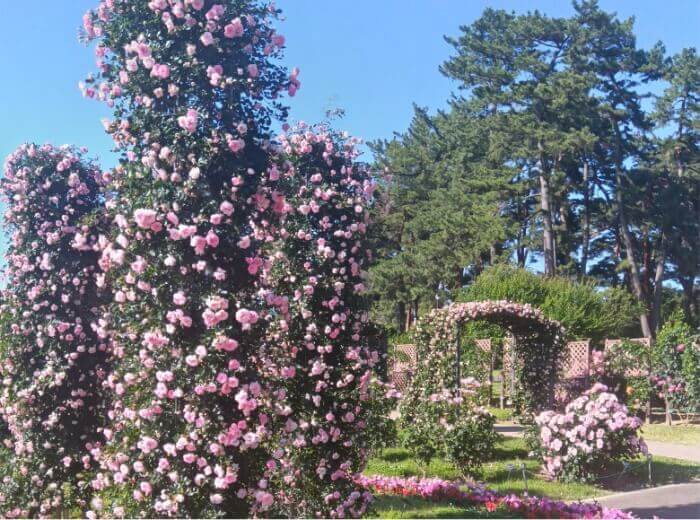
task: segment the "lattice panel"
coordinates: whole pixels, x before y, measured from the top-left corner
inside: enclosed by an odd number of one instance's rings
[[[492,343],[491,339],[476,339],[475,342],[478,347],[483,351],[487,353],[490,353],[492,348]]]
[[[582,340],[580,341],[574,341],[567,343],[567,350],[562,360],[562,364],[560,373],[562,378],[569,379],[573,379],[577,378],[588,377],[590,373],[590,340]]]
[[[411,371],[396,371],[392,370],[390,374],[390,381],[399,392],[404,393],[409,387],[412,378],[413,372]]]
[[[389,380],[395,387],[398,391],[403,392],[407,389],[410,383],[417,364],[417,349],[415,345],[411,344],[403,344],[394,346],[396,354],[390,366],[389,375]]]
[[[639,366],[639,367],[628,370],[625,372],[625,376],[630,377],[638,377],[647,376],[649,372],[648,367],[643,366]],[[651,338],[632,338],[627,340],[636,343],[643,345],[647,347],[647,349],[651,349]],[[623,341],[620,339],[605,339],[605,348],[606,350],[621,343]]]
[[[412,344],[402,344],[394,346],[395,350],[398,355],[397,357],[403,357],[407,358],[406,362],[410,363],[415,366],[417,362],[417,350],[416,345]]]

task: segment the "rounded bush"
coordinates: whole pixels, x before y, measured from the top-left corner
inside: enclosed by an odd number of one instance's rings
[[[628,410],[605,385],[598,383],[567,405],[564,413],[546,411],[537,416],[536,423],[539,428],[540,450],[544,463],[546,472],[551,476],[567,481],[594,481],[606,473],[617,470],[619,461],[636,457],[640,454],[647,454],[647,446],[639,434],[642,423],[638,417],[628,415]]]
[[[416,408],[410,410],[402,405],[401,426],[403,430],[403,445],[426,466],[435,455],[445,456],[465,474],[478,475],[481,464],[492,456],[497,436],[494,429],[495,419],[486,409],[477,405],[477,401],[480,384],[471,377],[463,380],[459,389],[444,389],[419,402]]]

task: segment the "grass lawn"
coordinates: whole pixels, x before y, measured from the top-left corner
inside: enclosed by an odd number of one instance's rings
[[[507,422],[513,420],[513,408],[506,408],[500,409],[502,408],[491,406],[493,407],[489,407],[489,412],[496,418],[497,422]]]
[[[668,426],[664,424],[650,424],[642,426],[642,435],[645,440],[653,441],[666,442],[678,444],[686,444],[700,446],[700,425],[695,425],[691,424]]]
[[[387,496],[376,497],[374,505],[374,514],[370,514],[369,517],[390,518],[515,518],[507,516],[502,512],[489,513],[482,507],[466,507],[448,502],[437,503],[413,497]]]
[[[576,500],[602,496],[623,489],[631,489],[647,486],[647,463],[637,465],[623,478],[613,478],[595,485],[589,484],[551,482],[539,475],[540,464],[537,460],[528,459],[524,440],[517,438],[502,438],[497,445],[494,460],[484,464],[482,479],[492,489],[502,492],[525,493],[526,489],[532,495],[545,496],[565,500]],[[460,479],[461,475],[451,463],[441,459],[435,459],[425,468],[415,461],[407,450],[400,448],[388,448],[370,460],[365,472],[366,474],[404,477],[417,476],[437,477],[448,480]],[[498,511],[491,515],[480,509],[470,509],[447,503],[438,504],[419,499],[390,496],[379,496],[375,505],[377,516],[384,518],[411,518],[466,517],[491,518],[498,517]],[[700,465],[656,456],[652,463],[652,486],[700,479]],[[528,479],[527,488],[520,467],[525,464]]]

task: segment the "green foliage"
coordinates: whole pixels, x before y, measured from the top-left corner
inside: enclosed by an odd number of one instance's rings
[[[494,429],[495,418],[487,412],[472,416],[461,416],[453,426],[446,432],[444,442],[444,451],[446,459],[454,464],[461,471],[464,476],[479,474],[480,468],[484,461],[489,459],[493,456],[495,443],[498,437]]]
[[[441,429],[427,422],[420,422],[409,424],[403,429],[402,440],[403,447],[410,451],[414,458],[422,463],[425,467],[430,461],[439,451],[440,443],[442,439],[439,434],[441,433]]]
[[[648,49],[638,48],[633,21],[602,10],[597,1],[574,2],[571,16],[548,16],[538,11],[517,13],[488,8],[479,18],[446,38],[454,51],[440,71],[457,84],[459,92],[451,98],[448,109],[432,115],[417,107],[410,127],[391,141],[373,145],[381,185],[379,202],[375,208],[377,263],[371,272],[376,316],[401,330],[412,305],[425,308],[450,299],[486,267],[509,262],[522,268],[544,259],[545,273],[580,280],[595,279],[594,286],[619,287],[606,296],[612,301],[611,325],[598,319],[599,307],[591,293],[563,294],[564,302],[552,301],[555,307],[574,300],[579,316],[586,316],[591,304],[597,321],[574,335],[596,338],[606,329],[620,331],[615,336],[640,336],[627,320],[636,313],[645,336],[652,337],[666,314],[664,281],[675,280],[682,289],[676,291],[687,316],[697,324],[700,305],[696,281],[700,272],[699,126],[700,102],[700,58],[693,47],[666,58],[662,43]],[[643,100],[652,95],[652,81],[661,80],[661,91],[652,110]],[[526,301],[537,301],[534,288]]]
[[[692,410],[697,410],[700,405],[700,344],[696,337],[692,344],[687,344],[681,358],[682,364],[681,374],[687,396],[689,407]]]
[[[685,350],[685,346],[691,344],[693,340],[693,332],[689,325],[685,322],[681,313],[676,313],[666,322],[660,331],[653,345],[651,358],[654,371],[658,373],[672,374],[676,375],[680,372],[682,364],[682,354]],[[683,344],[683,349],[678,347]]]
[[[678,312],[669,319],[659,333],[652,349],[652,362],[653,378],[656,383],[656,388],[660,395],[669,401],[670,405],[676,410],[694,412],[700,404],[698,397],[698,389],[700,385],[700,374],[697,369],[700,364],[700,355],[697,350],[697,341],[690,326],[683,319],[682,313]]]
[[[653,389],[647,372],[650,365],[650,352],[646,345],[623,338],[619,343],[609,346],[604,352],[598,351],[594,353],[593,360],[595,376],[613,391],[618,398],[636,413],[640,413],[646,406],[653,393]]]
[[[418,409],[402,406],[400,424],[402,431],[402,443],[425,468],[435,456],[446,457],[458,467],[463,475],[476,475],[481,465],[490,455],[497,438],[494,428],[495,420],[487,410],[476,405],[475,384],[465,380],[464,384],[458,392],[445,390],[420,403]]]
[[[591,281],[579,283],[563,277],[545,278],[529,271],[506,265],[500,265],[485,270],[472,284],[458,295],[458,301],[507,300],[520,303],[528,303],[541,309],[547,317],[559,321],[571,337],[586,338],[599,341],[606,337],[618,337],[632,328],[639,312],[639,306],[628,292],[615,288],[600,289]]]
[[[396,392],[383,383],[377,380],[373,380],[370,384],[367,400],[363,403],[366,411],[365,424],[365,436],[368,448],[371,452],[375,452],[379,450],[396,444],[398,440],[398,433],[396,423],[392,416],[392,411],[397,405],[396,396]]]

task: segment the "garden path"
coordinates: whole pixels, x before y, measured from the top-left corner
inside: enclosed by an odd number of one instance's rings
[[[645,489],[601,497],[595,500],[606,507],[619,508],[631,512],[641,518],[651,518],[655,516],[668,519],[683,518],[700,518],[700,483],[684,483]]]

